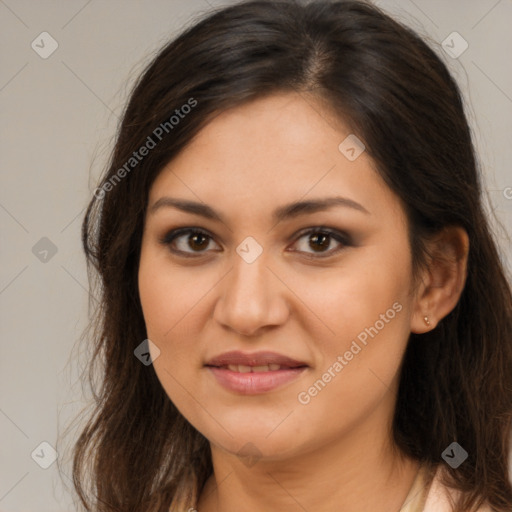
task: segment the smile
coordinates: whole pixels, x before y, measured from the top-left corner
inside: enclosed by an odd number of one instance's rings
[[[222,366],[221,368],[230,370],[234,372],[243,373],[249,373],[274,371],[282,369],[284,367],[278,364],[273,364],[257,366],[239,365],[234,365],[230,365]]]

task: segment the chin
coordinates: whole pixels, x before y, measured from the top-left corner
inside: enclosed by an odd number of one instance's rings
[[[241,429],[241,427],[225,425],[229,434],[222,430],[210,436],[204,436],[209,439],[210,443],[224,451],[241,458],[242,460],[247,458],[250,462],[257,459],[258,460],[275,461],[284,460],[297,454],[300,450],[301,442],[296,435],[283,428],[279,433],[275,428],[275,424],[270,428],[262,428],[262,425],[256,423],[249,427]]]

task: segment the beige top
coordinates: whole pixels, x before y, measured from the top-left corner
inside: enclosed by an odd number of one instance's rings
[[[450,496],[455,499],[457,492],[448,488],[442,484],[440,480],[441,466],[436,471],[432,469],[427,465],[421,466],[401,509],[400,512],[452,512],[452,508]],[[479,508],[477,512],[492,512],[491,508],[485,505]]]

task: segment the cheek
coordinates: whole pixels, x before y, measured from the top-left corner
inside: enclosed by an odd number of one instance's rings
[[[140,299],[147,330],[148,336],[165,343],[167,339],[176,338],[176,334],[188,324],[193,321],[195,311],[207,292],[215,283],[214,279],[207,272],[203,272],[197,268],[186,270],[172,266],[167,258],[159,254],[153,254],[150,249],[142,251],[138,277]]]
[[[393,406],[396,379],[409,335],[409,309],[403,287],[385,277],[368,272],[365,277],[348,276],[339,288],[329,290],[330,301],[321,301],[323,308],[319,310],[323,319],[335,332],[331,333],[325,329],[323,335],[315,338],[316,348],[322,351],[320,362],[311,378],[303,384],[296,398],[312,429],[322,429],[323,436],[335,438],[342,432],[351,430],[365,418],[369,418],[378,409],[382,411],[381,405],[386,404],[385,409],[390,411]],[[388,420],[384,413],[381,423]]]
[[[145,251],[143,245],[138,276],[140,299],[148,338],[159,348],[160,354],[154,361],[153,366],[158,377],[167,394],[182,412],[191,408],[190,396],[186,391],[195,389],[196,372],[202,368],[203,360],[202,341],[208,305],[208,294],[219,280],[217,274],[206,268],[192,267],[188,269],[173,266],[166,256],[149,248]]]
[[[189,327],[194,324],[194,314],[204,292],[196,280],[194,286],[190,286],[190,280],[181,272],[173,270],[168,261],[150,250],[145,250],[143,245],[138,276],[139,294],[148,338],[158,347],[160,354],[153,361],[153,367],[160,382],[167,395],[182,414],[188,418],[195,413],[190,397],[186,390],[193,389],[193,373],[191,367],[199,364],[199,359],[195,361],[191,353],[191,347],[197,346],[196,333]],[[194,349],[193,354],[199,354]]]
[[[404,312],[408,309],[410,281],[410,264],[407,245],[403,248],[373,247],[349,253],[334,267],[322,269],[312,268],[288,274],[285,278],[293,284],[294,291],[309,308],[312,314],[306,314],[311,320],[306,328],[311,329],[313,321],[321,321],[321,337],[324,341],[326,349],[342,349],[343,345],[353,339],[361,332],[377,323],[381,331],[384,320],[387,332],[392,323],[394,329],[398,328],[397,324],[407,323],[408,319]],[[398,302],[401,306],[402,313],[397,314],[397,305],[393,310],[393,305]]]
[[[320,401],[329,400],[328,395],[348,403],[356,410],[366,406],[365,402],[381,396],[392,383],[397,374],[410,332],[410,306],[409,289],[410,264],[407,245],[389,250],[369,249],[347,257],[339,267],[317,275],[315,279],[315,286],[311,286],[311,278],[306,276],[295,276],[296,290],[309,290],[304,300],[322,321],[318,335],[311,337],[322,355],[314,377],[321,380],[318,387],[331,389]]]

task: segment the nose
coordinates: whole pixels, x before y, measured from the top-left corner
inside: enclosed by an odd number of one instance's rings
[[[264,252],[253,263],[248,263],[235,252],[233,267],[220,284],[218,301],[216,302],[213,316],[215,320],[225,328],[245,336],[255,336],[273,327],[284,324],[288,318],[289,312],[286,296],[286,287],[267,266],[268,262]]]

